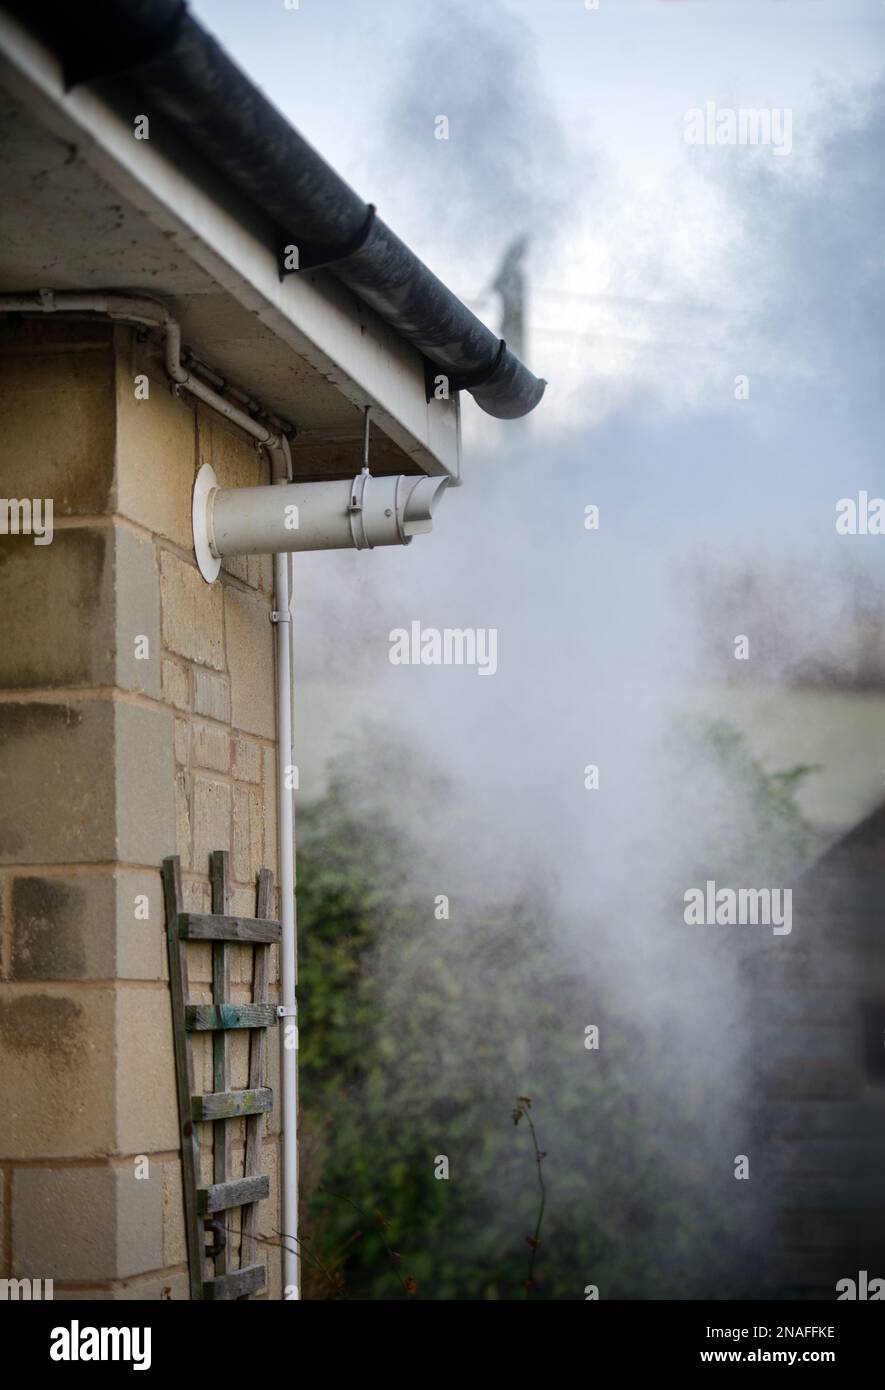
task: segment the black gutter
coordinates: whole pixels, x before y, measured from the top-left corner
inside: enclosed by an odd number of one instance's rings
[[[119,79],[139,93],[138,114],[159,114],[220,173],[277,225],[282,271],[284,246],[297,246],[300,270],[323,265],[424,355],[428,382],[440,374],[448,378],[450,392],[467,388],[484,411],[499,418],[517,418],[530,412],[539,402],[546,386],[431,272],[293,128],[177,0],[91,0],[83,6],[32,0],[1,0],[60,58],[68,87],[87,82],[100,88]]]

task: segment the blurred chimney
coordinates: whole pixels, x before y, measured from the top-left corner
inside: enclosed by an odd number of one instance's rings
[[[521,235],[512,242],[505,252],[495,279],[492,284],[492,290],[501,296],[502,309],[500,335],[506,342],[509,349],[523,361],[525,356],[526,324],[526,279],[522,263],[530,240],[527,236]]]

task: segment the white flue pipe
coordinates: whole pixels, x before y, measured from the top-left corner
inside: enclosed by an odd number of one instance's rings
[[[444,477],[411,476],[373,477],[366,473],[349,480],[293,483],[283,487],[211,488],[206,497],[206,524],[209,546],[214,557],[254,553],[349,548],[370,549],[376,546],[408,544],[413,535],[431,531],[434,504],[449,480]]]

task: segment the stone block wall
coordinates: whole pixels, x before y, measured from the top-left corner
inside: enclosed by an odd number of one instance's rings
[[[210,461],[224,486],[269,482],[267,462],[247,437],[209,411],[171,393],[160,359],[127,327],[49,318],[0,322],[0,495],[54,500],[53,542],[38,547],[30,535],[0,536],[0,1092],[0,1277],[54,1279],[56,1298],[119,1299],[187,1298],[187,1283],[161,867],[164,855],[180,854],[187,907],[209,911],[209,853],[230,850],[235,912],[253,915],[256,872],[265,864],[277,874],[272,569],[269,556],[231,560],[211,587],[196,570],[191,543],[191,490],[197,467]],[[271,1174],[271,1199],[261,1205],[259,1258],[268,1260],[270,1297],[280,1294],[278,1153],[279,1113],[266,1126],[265,1170]],[[191,946],[189,965],[193,1002],[211,1000],[210,947]],[[234,998],[249,998],[251,952],[233,948]],[[231,1086],[247,1084],[247,1034],[235,1034]],[[195,1052],[196,1085],[212,1089],[208,1035]],[[276,1040],[270,1035],[271,1085],[278,1091]],[[234,1137],[234,1175],[241,1171],[243,1132]],[[279,963],[273,950],[271,998],[275,998]]]

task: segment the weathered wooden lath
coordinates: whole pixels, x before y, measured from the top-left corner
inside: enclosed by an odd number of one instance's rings
[[[272,920],[273,873],[264,868],[258,876],[256,918],[230,916],[229,855],[225,850],[211,854],[212,913],[183,912],[180,859],[171,856],[163,865],[186,1228],[191,1300],[233,1300],[262,1292],[266,1284],[265,1266],[255,1261],[258,1236],[258,1203],[269,1196],[269,1177],[261,1172],[263,1119],[273,1106],[273,1091],[266,1086],[267,1030],[276,1020],[276,1008],[268,1002],[270,946],[281,939],[281,924]],[[212,1005],[191,1005],[188,1000],[187,943],[193,941],[212,943]],[[230,1000],[230,943],[253,946],[252,1003],[239,1005]],[[192,1033],[212,1031],[214,1089],[207,1093],[195,1093]],[[248,1089],[230,1090],[230,1032],[234,1029],[250,1029]],[[212,1123],[213,1183],[201,1186],[198,1124]],[[232,1176],[230,1121],[245,1117],[244,1173],[240,1179]],[[239,1266],[232,1268],[232,1212],[242,1207]]]

